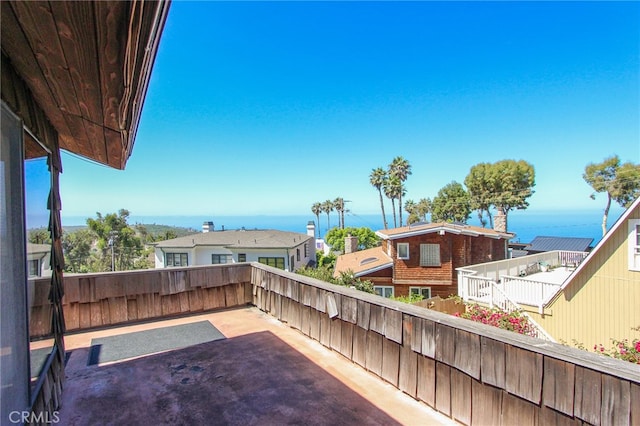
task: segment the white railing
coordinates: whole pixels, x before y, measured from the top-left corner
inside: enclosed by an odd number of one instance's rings
[[[544,302],[561,288],[561,284],[556,284],[519,277],[503,276],[500,286],[508,297],[515,302],[519,304],[523,304],[533,306],[537,306],[541,311]]]

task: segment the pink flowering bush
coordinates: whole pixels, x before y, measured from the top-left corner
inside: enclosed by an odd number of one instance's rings
[[[611,348],[607,349],[601,344],[594,345],[594,351],[601,354],[615,358],[638,364],[640,364],[640,339],[634,339],[631,343],[626,339],[619,341],[611,338],[613,345]]]
[[[503,329],[508,330],[527,335],[536,336],[535,331],[527,318],[523,316],[520,312],[516,311],[508,313],[497,309],[491,309],[475,304],[466,306],[466,312],[461,314],[453,314],[456,316],[494,326]]]

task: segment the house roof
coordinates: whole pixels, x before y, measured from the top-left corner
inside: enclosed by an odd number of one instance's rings
[[[238,249],[242,248],[247,249],[265,249],[288,248],[296,247],[308,240],[313,240],[313,237],[304,234],[286,231],[274,230],[225,230],[199,233],[160,242],[154,245],[157,248],[192,248],[198,246],[217,246]]]
[[[338,256],[334,271],[334,275],[338,276],[340,272],[345,272],[350,270],[354,273],[356,277],[371,273],[380,270],[388,268],[393,266],[393,261],[384,251],[381,247],[375,247]]]
[[[51,252],[51,245],[47,244],[39,244],[27,243],[27,254],[46,254],[50,252]]]
[[[582,251],[587,252],[594,239],[592,238],[563,237],[543,236],[537,236],[526,248],[526,250],[531,251],[542,252],[558,250],[569,251]]]
[[[630,216],[636,211],[640,209],[640,196],[623,213],[605,235],[589,253],[585,259],[580,264],[565,281],[559,290],[554,294],[549,297],[545,303],[545,305],[552,302],[564,289],[572,283],[574,279],[582,270],[586,268],[603,248],[609,240],[613,238],[617,231],[626,224]]]
[[[376,231],[376,234],[383,239],[389,240],[433,233],[437,233],[441,231],[453,234],[475,236],[483,236],[496,239],[508,239],[513,238],[514,234],[499,232],[492,229],[485,228],[464,224],[459,224],[442,222],[436,223],[418,223],[403,227]]]
[[[11,91],[12,84],[5,84],[5,61],[29,89],[31,97],[44,113],[47,120],[57,132],[60,148],[115,168],[123,169],[132,150],[150,77],[160,38],[170,5],[168,1],[4,1],[1,4],[1,36],[3,71],[2,91],[3,99],[22,117],[31,113],[24,102],[15,99]],[[37,125],[29,130],[38,134]]]

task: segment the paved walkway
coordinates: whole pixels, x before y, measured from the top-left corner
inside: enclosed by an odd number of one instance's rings
[[[403,393],[345,358],[253,307],[248,307],[188,317],[71,335],[65,337],[67,350],[71,352],[67,366],[67,375],[60,414],[60,424],[71,425],[133,424],[210,425],[271,425],[292,424],[315,425],[454,425],[453,421]],[[194,322],[210,321],[227,338],[182,349],[107,364],[87,365],[91,342],[95,338]]]

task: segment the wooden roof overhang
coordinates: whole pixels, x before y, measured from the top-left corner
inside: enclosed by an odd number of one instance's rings
[[[2,99],[25,121],[25,125],[39,139],[55,137],[60,148],[114,168],[123,169],[131,154],[160,38],[170,5],[170,1],[1,1]],[[41,154],[27,151],[27,158]]]

